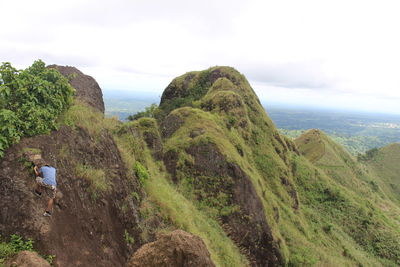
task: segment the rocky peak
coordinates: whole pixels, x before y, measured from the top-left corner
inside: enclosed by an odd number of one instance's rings
[[[70,83],[76,90],[76,96],[80,99],[87,103],[91,106],[97,109],[103,113],[105,109],[103,99],[102,91],[95,79],[90,76],[86,75],[76,68],[69,66],[50,65],[47,67],[56,69],[64,76],[68,79]]]

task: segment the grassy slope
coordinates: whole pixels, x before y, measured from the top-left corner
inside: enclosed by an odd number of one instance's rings
[[[142,118],[140,120],[128,123],[123,126],[137,130],[138,136],[135,137],[130,133],[120,129],[116,137],[117,143],[124,157],[127,166],[132,166],[135,161],[138,160],[147,167],[149,174],[149,179],[144,182],[144,188],[147,194],[147,198],[143,205],[143,213],[150,213],[150,216],[154,216],[154,210],[146,210],[149,205],[154,207],[166,221],[165,225],[160,227],[156,231],[169,230],[172,228],[179,228],[200,236],[206,244],[213,260],[219,266],[243,266],[247,265],[247,261],[240,253],[238,249],[227,236],[216,220],[208,216],[188,199],[171,183],[168,175],[162,162],[156,160],[152,157],[151,153],[144,143],[142,134],[146,131],[158,131],[155,121],[152,119]]]
[[[378,256],[399,260],[397,250],[399,244],[396,240],[399,232],[397,227],[386,215],[379,212],[373,204],[363,198],[362,193],[376,194],[366,185],[357,194],[343,186],[347,184],[355,188],[366,183],[355,178],[349,183],[344,179],[337,181],[332,176],[343,177],[350,173],[361,171],[357,165],[351,166],[354,162],[349,154],[338,146],[327,154],[343,153],[342,161],[347,161],[346,166],[331,165],[329,157],[323,159],[324,171],[320,171],[305,159],[289,151],[285,151],[285,147],[279,139],[287,143],[291,142],[278,134],[272,123],[260,106],[251,88],[241,75],[229,68],[221,68],[235,78],[230,81],[220,80],[206,90],[202,89],[204,95],[182,100],[172,108],[168,102],[168,111],[184,105],[189,107],[173,111],[172,114],[184,117],[184,125],[165,143],[165,152],[170,149],[179,150],[183,158],[187,157],[182,149],[194,142],[214,142],[230,161],[237,163],[249,174],[265,207],[267,218],[272,227],[275,239],[279,241],[288,264],[297,265],[311,265],[315,263],[326,266],[351,266],[357,263],[366,266],[394,265],[393,261],[382,259]],[[292,201],[285,186],[281,182],[281,176],[295,183],[299,194],[301,208],[297,210],[292,209]],[[223,108],[239,94],[247,110],[242,111],[239,104],[232,108]],[[190,131],[199,127],[206,129],[204,136],[193,140],[187,137]],[[236,121],[247,120],[247,127],[239,127]],[[183,75],[172,83],[183,83],[187,76]],[[375,225],[372,229],[368,226],[358,231],[362,223]],[[337,172],[324,172],[329,167],[341,169]],[[280,220],[274,219],[274,210],[279,210]],[[363,240],[371,229],[375,236]],[[244,158],[238,154],[237,147],[244,151]],[[197,75],[206,76],[213,68],[202,73]],[[211,110],[211,114],[196,107]],[[371,214],[377,214],[376,218],[370,220]],[[196,84],[192,81],[192,88],[196,88]],[[294,165],[297,171],[291,171]],[[384,238],[382,242],[378,241],[380,237]],[[367,175],[363,180],[369,180]],[[385,248],[386,240],[389,245]],[[239,81],[239,84],[231,81]],[[393,234],[393,238],[387,233]]]
[[[400,204],[400,143],[396,143],[380,148],[377,154],[367,161],[366,163],[369,167],[369,169],[375,176],[379,185],[386,194],[394,201],[398,204]]]
[[[358,243],[363,249],[372,254],[392,259],[395,262],[399,262],[399,253],[397,252],[400,247],[399,241],[400,227],[399,207],[392,203],[377,184],[375,176],[368,172],[364,166],[356,161],[350,154],[319,130],[310,130],[296,139],[296,143],[301,153],[320,169],[325,181],[323,186],[331,185],[321,192],[328,193],[328,199],[323,200],[324,205],[317,205],[321,213],[329,215],[331,224],[340,222],[338,226],[341,230]],[[315,197],[310,193],[307,200],[311,200]],[[385,266],[395,263],[384,262]]]
[[[399,260],[399,218],[383,212],[379,207],[385,202],[391,212],[395,207],[378,191],[373,191],[373,185],[369,184],[370,178],[340,146],[329,144],[327,153],[318,150],[310,161],[294,152],[289,140],[278,134],[274,126],[263,110],[250,86],[242,75],[231,69],[225,69],[233,78],[220,80],[213,85],[208,83],[206,88],[200,88],[202,93],[174,103],[167,103],[173,114],[183,117],[184,125],[169,138],[164,141],[164,152],[172,149],[180,152],[183,160],[187,156],[183,149],[194,142],[215,143],[229,161],[237,163],[251,178],[266,211],[267,220],[272,228],[274,239],[278,241],[288,266],[353,266],[357,264],[364,266],[395,266],[394,262]],[[72,125],[76,124],[87,129],[96,137],[104,128],[115,132],[115,139],[128,168],[132,169],[135,161],[139,161],[147,167],[150,175],[143,185],[147,196],[143,202],[142,217],[151,217],[156,214],[165,221],[158,225],[156,231],[168,230],[178,227],[198,235],[204,240],[215,263],[219,266],[243,266],[247,264],[246,260],[235,245],[227,236],[219,223],[218,214],[193,199],[184,184],[173,185],[162,163],[154,158],[144,143],[142,135],[144,131],[153,131],[159,133],[157,123],[141,123],[144,119],[122,125],[114,120],[106,119],[84,107],[81,103],[77,103],[63,116],[63,121]],[[300,203],[300,209],[293,208],[293,200],[288,191],[288,187],[282,183],[282,176],[295,186]],[[191,131],[203,127],[206,133],[195,138],[188,138]],[[143,239],[146,240],[146,234],[153,226],[143,223]],[[137,129],[137,135],[123,131],[127,126]],[[361,178],[355,174],[360,171],[364,172]],[[183,75],[178,81],[185,80]],[[350,182],[344,177],[351,177]]]
[[[227,236],[216,220],[210,217],[202,211],[197,208],[193,203],[182,195],[170,182],[162,162],[155,160],[152,156],[149,150],[145,145],[142,134],[145,131],[158,131],[155,123],[148,123],[148,121],[155,122],[154,120],[145,118],[134,122],[122,124],[116,120],[111,118],[104,118],[102,114],[94,111],[83,103],[75,100],[75,104],[60,118],[60,124],[66,124],[72,127],[81,127],[87,130],[94,138],[99,135],[105,130],[113,132],[115,140],[123,158],[127,168],[133,170],[134,162],[139,161],[147,167],[149,174],[149,179],[145,181],[143,185],[147,196],[142,203],[142,218],[159,216],[165,219],[166,223],[155,229],[148,229],[155,227],[146,225],[145,221],[142,226],[143,232],[143,242],[149,241],[147,235],[147,231],[168,231],[175,228],[179,228],[200,236],[206,244],[213,260],[219,266],[245,266],[248,264],[246,259],[241,254],[239,250]],[[137,129],[137,136],[132,135],[132,132],[127,132],[123,130],[127,128],[133,128]],[[94,182],[101,180],[95,174]]]

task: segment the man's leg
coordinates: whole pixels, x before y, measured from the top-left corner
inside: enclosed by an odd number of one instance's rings
[[[53,209],[54,198],[49,198],[47,205],[47,210],[45,211],[52,213]]]
[[[48,202],[47,204],[47,208],[44,214],[44,216],[51,216],[52,212],[53,212],[53,208],[54,200],[56,196],[56,188],[54,187],[50,187],[52,188],[47,187],[46,189],[49,196]]]

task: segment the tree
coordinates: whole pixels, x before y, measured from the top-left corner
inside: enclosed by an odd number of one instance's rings
[[[145,111],[139,112],[135,114],[128,116],[128,118],[127,119],[131,121],[136,120],[143,117],[147,117],[154,118],[157,113],[159,109],[158,110],[158,105],[153,103],[148,107],[145,108]]]
[[[10,63],[3,63],[0,67],[0,157],[2,157],[5,149],[11,145],[19,141],[20,137],[47,133],[56,128],[55,120],[61,112],[67,108],[72,101],[72,98],[75,91],[71,86],[66,78],[60,74],[57,70],[46,68],[45,63],[40,60],[36,60],[31,66],[24,70],[18,70],[12,67]]]

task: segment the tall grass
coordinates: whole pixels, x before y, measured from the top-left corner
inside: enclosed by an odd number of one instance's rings
[[[97,169],[89,165],[77,164],[75,168],[75,174],[79,177],[87,180],[90,184],[90,194],[91,192],[93,198],[96,199],[99,195],[100,193],[107,192],[110,188],[111,182],[107,177],[105,171],[101,169]]]

